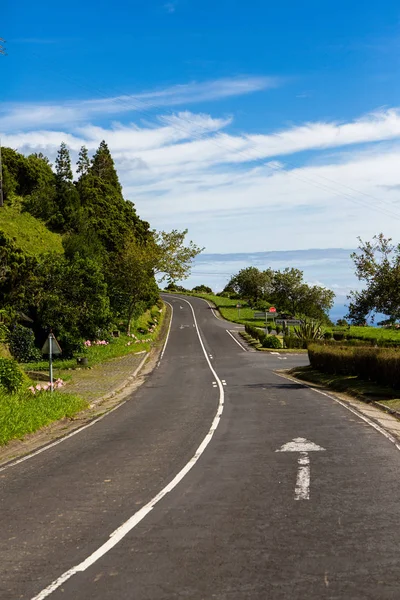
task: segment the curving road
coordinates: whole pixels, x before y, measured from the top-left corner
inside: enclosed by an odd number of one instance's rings
[[[130,400],[95,425],[28,460],[0,471],[0,599],[107,600],[215,599],[220,600],[266,599],[277,600],[397,600],[400,596],[400,513],[399,490],[400,453],[394,444],[360,418],[330,398],[274,374],[276,369],[306,362],[301,354],[282,361],[280,355],[246,352],[226,331],[235,327],[217,318],[203,300],[167,297],[174,309],[170,336],[159,365]]]

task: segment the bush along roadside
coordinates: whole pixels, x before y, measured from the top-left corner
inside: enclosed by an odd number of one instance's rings
[[[266,349],[281,349],[282,345],[280,340],[277,336],[271,335],[267,335],[262,331],[258,328],[251,325],[245,324],[245,331],[242,337],[249,343],[258,349],[262,347]]]
[[[365,381],[370,381],[382,385],[388,386],[396,390],[400,389],[400,350],[389,348],[375,348],[360,346],[339,346],[316,344],[310,344],[308,348],[310,362],[311,366],[321,372],[336,375],[356,376]]]

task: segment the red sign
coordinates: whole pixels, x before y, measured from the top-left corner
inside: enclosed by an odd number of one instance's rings
[[[276,308],[274,307],[270,307],[269,310],[270,313],[276,313]]]

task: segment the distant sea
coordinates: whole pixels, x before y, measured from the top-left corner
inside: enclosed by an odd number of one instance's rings
[[[268,268],[279,270],[286,268],[298,268],[304,272],[304,278],[307,283],[326,286],[334,291],[336,295],[335,303],[330,313],[330,317],[334,321],[345,316],[346,312],[347,296],[351,290],[359,289],[360,283],[355,276],[353,262],[350,257],[351,249],[335,248],[331,249],[315,249],[292,251],[271,251],[252,253],[213,254],[201,254],[195,259],[190,277],[180,284],[191,290],[195,286],[204,284],[212,288],[214,292],[221,292],[232,276],[245,267],[254,266],[262,270]]]

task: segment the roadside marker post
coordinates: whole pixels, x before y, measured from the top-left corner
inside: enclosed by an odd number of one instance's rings
[[[54,391],[53,378],[53,355],[60,355],[62,352],[61,348],[53,333],[50,332],[47,339],[44,344],[42,348],[42,354],[49,354],[49,373],[51,393]]]

